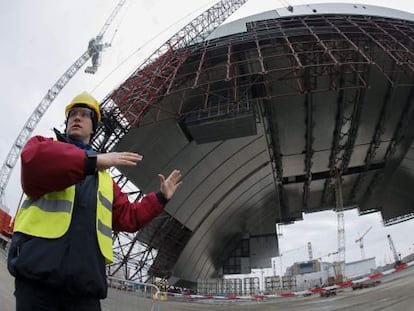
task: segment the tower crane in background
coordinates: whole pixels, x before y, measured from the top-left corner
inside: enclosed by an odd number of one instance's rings
[[[313,253],[311,241],[310,243],[309,241],[307,245],[308,249],[308,257],[309,261],[312,261],[313,259]]]
[[[39,122],[47,110],[58,95],[67,84],[91,57],[93,64],[85,69],[85,73],[95,74],[100,64],[101,51],[102,52],[104,48],[111,46],[111,43],[103,43],[102,40],[107,30],[127,0],[120,0],[119,2],[101,29],[98,35],[89,41],[88,48],[64,73],[47,92],[24,125],[7,156],[2,166],[0,174],[0,207],[6,208],[5,192],[8,182],[22,149],[30,137]]]
[[[337,225],[337,239],[338,245],[337,256],[338,260],[334,264],[334,268],[337,279],[339,280],[343,278],[345,267],[345,231],[344,210],[342,190],[342,178],[340,170],[336,168],[335,175],[335,199],[336,203]]]
[[[365,235],[369,232],[372,227],[371,225],[359,238],[355,240],[355,243],[358,243],[359,241],[359,245],[361,252],[361,259],[365,259],[365,255],[364,248],[363,239]]]
[[[401,264],[400,253],[399,255],[396,249],[392,239],[389,233],[387,236],[389,242],[390,248],[392,252],[394,258],[395,266],[397,266]]]

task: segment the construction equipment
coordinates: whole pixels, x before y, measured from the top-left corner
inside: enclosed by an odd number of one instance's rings
[[[309,261],[313,260],[313,255],[312,246],[311,242],[308,242],[308,255]]]
[[[358,243],[359,241],[359,245],[361,252],[361,259],[365,259],[365,255],[364,248],[363,239],[365,235],[369,232],[372,227],[371,225],[359,238],[355,240],[355,243]]]
[[[337,225],[337,237],[338,249],[337,260],[334,264],[334,268],[337,279],[342,279],[344,274],[345,264],[345,232],[344,211],[342,189],[342,178],[340,170],[336,168],[335,175],[335,199],[336,203]]]
[[[108,19],[106,21],[104,25],[101,29],[98,35],[90,40],[88,46],[88,54],[92,61],[92,65],[87,67],[85,70],[85,73],[95,74],[97,70],[101,63],[101,55],[104,48],[110,47],[113,39],[113,36],[110,42],[102,43],[104,35],[109,27],[124,4],[125,4],[126,0],[121,0],[112,12]]]
[[[337,294],[336,289],[327,289],[329,290],[324,290],[320,292],[320,297],[325,297],[336,296]]]
[[[367,281],[363,282],[355,283],[352,285],[352,289],[354,290],[367,288],[374,287],[380,284],[382,282],[378,280],[375,281]]]
[[[327,254],[317,257],[316,260],[321,260],[325,257],[330,257],[332,255],[338,255],[338,251],[334,252],[331,252]]]
[[[68,83],[90,58],[92,58],[92,66],[87,67],[85,72],[95,74],[100,63],[100,56],[103,49],[111,45],[110,43],[102,43],[105,33],[120,10],[126,1],[127,0],[121,0],[115,8],[96,37],[92,38],[89,42],[88,48],[64,73],[47,92],[24,125],[7,156],[0,172],[0,205],[6,207],[5,190],[13,170],[23,148],[30,136],[45,113],[55,99],[65,86]]]
[[[389,233],[387,236],[389,242],[390,248],[392,252],[394,259],[394,264],[395,266],[399,266],[401,263],[400,255],[397,252],[395,246],[391,237]]]

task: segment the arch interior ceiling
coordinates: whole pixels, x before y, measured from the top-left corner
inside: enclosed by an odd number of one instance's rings
[[[178,69],[170,83],[146,113],[137,126],[131,129],[117,145],[115,149],[139,152],[145,158],[137,167],[122,169],[123,173],[145,193],[159,188],[158,173],[167,174],[175,168],[182,170],[184,183],[159,218],[138,234],[138,239],[158,249],[158,254],[151,269],[153,275],[193,281],[221,275],[225,272],[244,272],[256,267],[270,267],[270,258],[278,254],[275,223],[288,224],[302,219],[302,214],[335,209],[335,171],[341,172],[344,208],[357,208],[360,214],[380,211],[385,224],[389,225],[412,218],[414,214],[414,121],[413,87],[414,81],[414,23],[407,20],[377,16],[342,14],[320,14],[278,17],[275,10],[240,22],[246,29],[226,35],[225,29],[220,29],[222,35],[175,53],[191,53]]]

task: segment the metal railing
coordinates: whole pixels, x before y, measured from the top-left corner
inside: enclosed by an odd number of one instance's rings
[[[131,310],[138,311],[161,311],[161,301],[165,298],[160,291],[158,287],[152,284],[133,281],[111,277],[107,277],[108,285],[108,295],[106,299],[102,300],[101,305],[103,311],[127,311]]]

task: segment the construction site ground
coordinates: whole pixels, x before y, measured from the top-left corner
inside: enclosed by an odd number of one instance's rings
[[[374,287],[357,290],[346,288],[338,290],[337,295],[328,297],[321,297],[317,294],[305,297],[276,298],[272,300],[254,301],[228,300],[215,300],[211,299],[193,300],[182,298],[174,298],[170,297],[165,301],[159,302],[159,311],[201,311],[238,310],[242,311],[255,310],[266,311],[275,310],[310,311],[314,310],[325,311],[345,310],[350,311],[372,311],[376,310],[389,311],[402,311],[413,310],[414,302],[414,266],[383,277],[380,284]],[[13,279],[7,271],[4,252],[0,250],[0,298],[2,311],[11,311],[15,310],[13,291]],[[110,293],[110,298],[103,302],[103,310],[120,310],[124,311],[135,310],[152,310],[150,299],[141,298],[142,301],[136,299],[133,305],[128,305],[128,299],[123,298],[124,293],[117,294],[116,290]],[[158,306],[154,309],[158,311]]]

